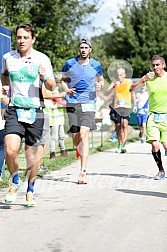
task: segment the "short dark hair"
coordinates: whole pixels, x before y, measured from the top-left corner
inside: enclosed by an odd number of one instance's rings
[[[155,55],[152,57],[151,63],[152,62],[155,60],[161,60],[162,63],[165,64],[165,58],[163,57],[159,54]]]
[[[35,28],[30,24],[26,23],[22,23],[20,24],[16,27],[16,35],[18,30],[18,29],[22,28],[26,31],[31,33],[33,39],[35,36]]]

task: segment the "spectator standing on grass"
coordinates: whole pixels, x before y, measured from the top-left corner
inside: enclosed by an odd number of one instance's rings
[[[49,115],[45,109],[44,107],[43,111],[44,117],[44,122],[43,127],[42,136],[40,140],[40,144],[38,148],[38,154],[40,158],[39,157],[38,163],[39,161],[38,166],[38,172],[46,173],[49,170],[45,167],[44,162],[42,164],[42,159],[44,155],[46,152],[47,145],[49,144],[50,138],[49,120]]]
[[[67,151],[66,150],[64,138],[65,138],[64,125],[65,121],[64,116],[64,108],[66,104],[66,102],[63,98],[65,97],[65,92],[59,93],[59,86],[56,86],[54,90],[52,92],[44,88],[43,91],[43,95],[46,108],[45,109],[49,115],[49,124],[50,138],[49,142],[50,154],[50,159],[55,159],[56,157],[56,146],[57,142],[59,144],[60,152],[61,152],[60,156],[63,157],[67,157],[68,155]]]
[[[40,144],[38,150],[39,155],[41,158],[39,159],[38,172],[46,173],[48,170],[46,166],[45,168],[44,161],[42,164],[42,158],[44,155],[46,151],[47,147],[47,145],[50,145],[51,138],[50,131],[50,114],[52,111],[50,111],[48,107],[46,107],[43,109],[44,115],[44,122],[42,136],[40,140]],[[45,101],[44,100],[44,104],[46,101],[50,101],[58,99],[58,100],[62,98],[59,97],[64,97],[65,95],[65,93],[64,92],[59,94],[48,90],[48,88],[47,90],[43,84],[42,91],[42,93],[43,97],[47,97]],[[57,85],[55,89],[59,88],[58,87]],[[52,108],[50,109],[52,110]]]
[[[43,114],[43,110],[44,104],[42,94],[42,85],[44,84],[49,90],[53,90],[56,85],[50,60],[46,55],[33,49],[32,47],[35,42],[35,29],[31,24],[21,23],[16,28],[16,33],[17,49],[4,54],[2,61],[2,68],[1,72],[2,76],[2,85],[4,86],[10,83],[10,102],[5,114],[5,139],[6,163],[12,178],[12,183],[9,187],[5,199],[6,204],[15,202],[20,185],[18,157],[22,138],[25,138],[25,147],[26,163],[28,182],[26,197],[26,206],[29,207],[37,205],[34,199],[34,189],[38,168],[40,158],[38,153],[38,149],[43,130],[43,125],[44,121]]]
[[[152,154],[157,166],[159,171],[154,178],[156,180],[161,180],[165,178],[165,171],[163,166],[161,156],[160,145],[161,143],[166,151],[167,149],[167,73],[164,68],[166,67],[165,58],[160,55],[154,55],[151,60],[152,68],[153,72],[149,72],[145,75],[137,82],[131,86],[130,91],[133,91],[137,89],[141,86],[145,86],[145,81],[149,96],[149,113],[146,128],[146,141],[151,144],[152,148]]]
[[[87,180],[86,173],[88,157],[89,149],[89,134],[90,130],[96,129],[95,119],[96,105],[96,92],[102,88],[104,84],[104,79],[102,73],[102,67],[100,62],[90,57],[90,54],[92,50],[92,46],[90,40],[84,38],[79,41],[78,47],[79,55],[66,61],[66,62],[62,69],[63,75],[62,84],[66,93],[67,109],[69,124],[70,129],[69,130],[72,134],[73,142],[77,149],[77,158],[80,155],[81,166],[79,175],[78,184],[87,184]]]
[[[111,107],[111,111],[110,118],[112,114],[112,119],[115,123],[116,127],[116,131],[118,139],[118,147],[116,151],[118,153],[124,153],[127,151],[125,147],[128,135],[128,124],[129,118],[131,111],[131,101],[132,97],[133,99],[135,106],[135,112],[136,110],[136,102],[135,95],[136,94],[132,93],[132,96],[129,90],[132,84],[131,80],[126,78],[126,74],[125,69],[121,68],[117,68],[117,75],[118,79],[112,82],[108,88],[105,93],[107,95],[112,92],[114,91],[114,97],[113,106]]]

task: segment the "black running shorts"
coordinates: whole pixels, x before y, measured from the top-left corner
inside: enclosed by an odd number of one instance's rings
[[[42,108],[36,109],[36,118],[34,123],[32,124],[30,124],[22,122],[18,122],[16,111],[16,108],[14,107],[9,106],[6,110],[5,113],[5,136],[9,134],[16,134],[20,136],[22,140],[23,136],[25,139],[25,144],[31,146],[40,142],[40,140],[42,136],[44,120],[43,112]]]
[[[87,127],[91,130],[95,130],[96,129],[95,116],[95,112],[91,111],[89,111],[83,112],[82,109],[81,104],[68,104],[66,108],[68,114],[69,124],[69,132],[74,133],[80,132],[80,127],[83,126]]]

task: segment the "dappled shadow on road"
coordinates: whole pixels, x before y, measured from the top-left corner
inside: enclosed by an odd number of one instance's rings
[[[150,179],[154,178],[149,176],[138,174],[126,174],[110,173],[93,173],[89,172],[88,174],[87,172],[87,176],[106,176],[111,177],[109,176],[113,177],[129,179]],[[78,182],[76,181],[71,180],[69,176],[62,176],[58,177],[50,176],[45,176],[41,179],[44,180],[59,182],[69,183],[78,184]],[[70,175],[72,174],[67,174]]]
[[[88,176],[111,176],[115,177],[128,178],[133,178],[152,179],[152,177],[139,174],[125,174],[109,173],[87,173]]]
[[[137,152],[136,153],[135,148],[133,152],[131,151],[132,152],[127,151],[126,153],[116,153],[116,150],[115,150],[109,149],[111,150],[104,150],[101,152],[112,153],[118,155],[125,155],[129,154],[132,155],[130,154],[141,155],[152,155],[152,153],[150,152]]]
[[[11,209],[11,205],[6,204],[2,202],[0,202],[0,209],[3,209],[6,210],[4,209],[9,210]]]
[[[163,198],[167,198],[167,193],[158,192],[148,191],[139,191],[135,190],[121,189],[117,189],[115,190],[123,193],[125,193],[139,195],[145,196],[158,197]]]
[[[7,204],[3,202],[0,202],[0,209],[7,210],[13,209],[12,208],[12,206],[24,206],[25,208],[25,204],[17,204],[15,203],[11,204]]]
[[[59,182],[73,183],[76,184],[78,183],[76,181],[72,181],[68,179],[70,178],[66,176],[67,177],[62,177],[56,178],[53,176],[46,176],[41,179],[45,180],[49,180]]]

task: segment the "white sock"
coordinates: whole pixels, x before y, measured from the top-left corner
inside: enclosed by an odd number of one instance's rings
[[[85,173],[86,173],[86,168],[82,168],[81,166],[81,171]]]

